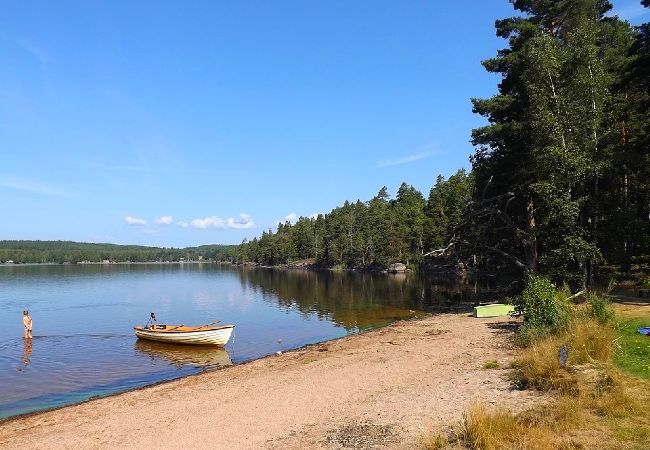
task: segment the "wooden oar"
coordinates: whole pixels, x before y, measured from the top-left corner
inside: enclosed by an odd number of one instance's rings
[[[184,326],[184,324],[180,324],[182,325],[179,325],[170,329],[164,331],[172,331],[176,329]]]
[[[205,325],[203,325],[195,328],[198,329],[214,325],[220,322],[221,321],[215,321],[209,324]]]

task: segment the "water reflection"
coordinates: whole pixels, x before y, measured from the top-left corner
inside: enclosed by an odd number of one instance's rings
[[[28,366],[30,363],[30,359],[32,352],[32,340],[30,339],[24,339],[24,348],[22,356],[22,362],[24,366]]]
[[[175,366],[180,367],[187,365],[198,367],[210,368],[225,367],[233,364],[227,351],[222,348],[213,346],[189,346],[169,344],[138,339],[135,343],[135,349],[138,354],[150,357],[152,364],[161,359]]]
[[[477,283],[458,284],[443,280],[427,280],[412,274],[378,274],[323,271],[323,272],[293,270],[257,269],[240,268],[236,269],[243,288],[252,290],[266,302],[275,304],[287,310],[297,310],[304,315],[316,314],[320,318],[330,320],[348,330],[363,330],[398,319],[413,317],[417,311],[429,310],[433,307],[442,307],[462,303],[474,303],[483,298],[483,294],[487,291],[486,287]]]

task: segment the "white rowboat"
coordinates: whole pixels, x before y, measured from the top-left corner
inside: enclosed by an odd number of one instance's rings
[[[134,327],[135,334],[138,338],[162,342],[178,344],[205,345],[215,345],[224,346],[229,340],[235,325],[222,325],[218,326],[212,325],[205,325],[196,327],[181,325],[157,325],[145,327],[139,326]]]

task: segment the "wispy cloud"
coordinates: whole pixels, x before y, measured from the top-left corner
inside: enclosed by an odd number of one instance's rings
[[[394,157],[396,158],[390,158],[378,161],[376,165],[377,168],[384,167],[395,166],[410,163],[424,159],[434,155],[435,151],[433,148],[433,143],[423,147],[416,153],[404,156]]]
[[[155,219],[155,223],[161,225],[169,225],[173,223],[173,217],[171,216],[162,216]]]
[[[255,224],[251,216],[246,214],[240,214],[239,218],[230,218],[224,219],[216,216],[212,216],[204,218],[199,218],[193,219],[190,223],[193,228],[200,229],[208,229],[212,228],[219,229],[245,229],[254,228]]]
[[[125,215],[124,220],[127,225],[134,226],[143,226],[147,224],[147,221],[144,219],[131,216],[126,216]]]
[[[188,228],[189,225],[188,222],[182,221],[178,221],[177,224],[179,227],[184,228]]]
[[[0,175],[0,187],[38,194],[51,196],[64,197],[68,197],[72,195],[71,192],[59,187],[31,180],[25,178],[6,175]]]
[[[17,42],[20,47],[28,53],[39,62],[43,66],[47,64],[50,60],[49,56],[42,48],[31,41],[26,39],[19,39]]]

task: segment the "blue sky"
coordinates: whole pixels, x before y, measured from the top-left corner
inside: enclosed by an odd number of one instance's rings
[[[403,180],[427,194],[438,173],[447,176],[468,164],[470,130],[483,122],[471,113],[470,97],[491,96],[498,80],[485,72],[479,64],[506,44],[494,36],[494,20],[514,14],[507,0],[464,1],[460,2],[354,0],[221,2],[217,1],[0,1],[0,211],[0,239],[52,239],[171,246],[240,242],[242,238],[256,236],[282,218],[326,212],[346,200],[369,199],[385,184],[393,195]],[[633,23],[648,21],[648,14],[636,0],[615,0],[616,11]]]

